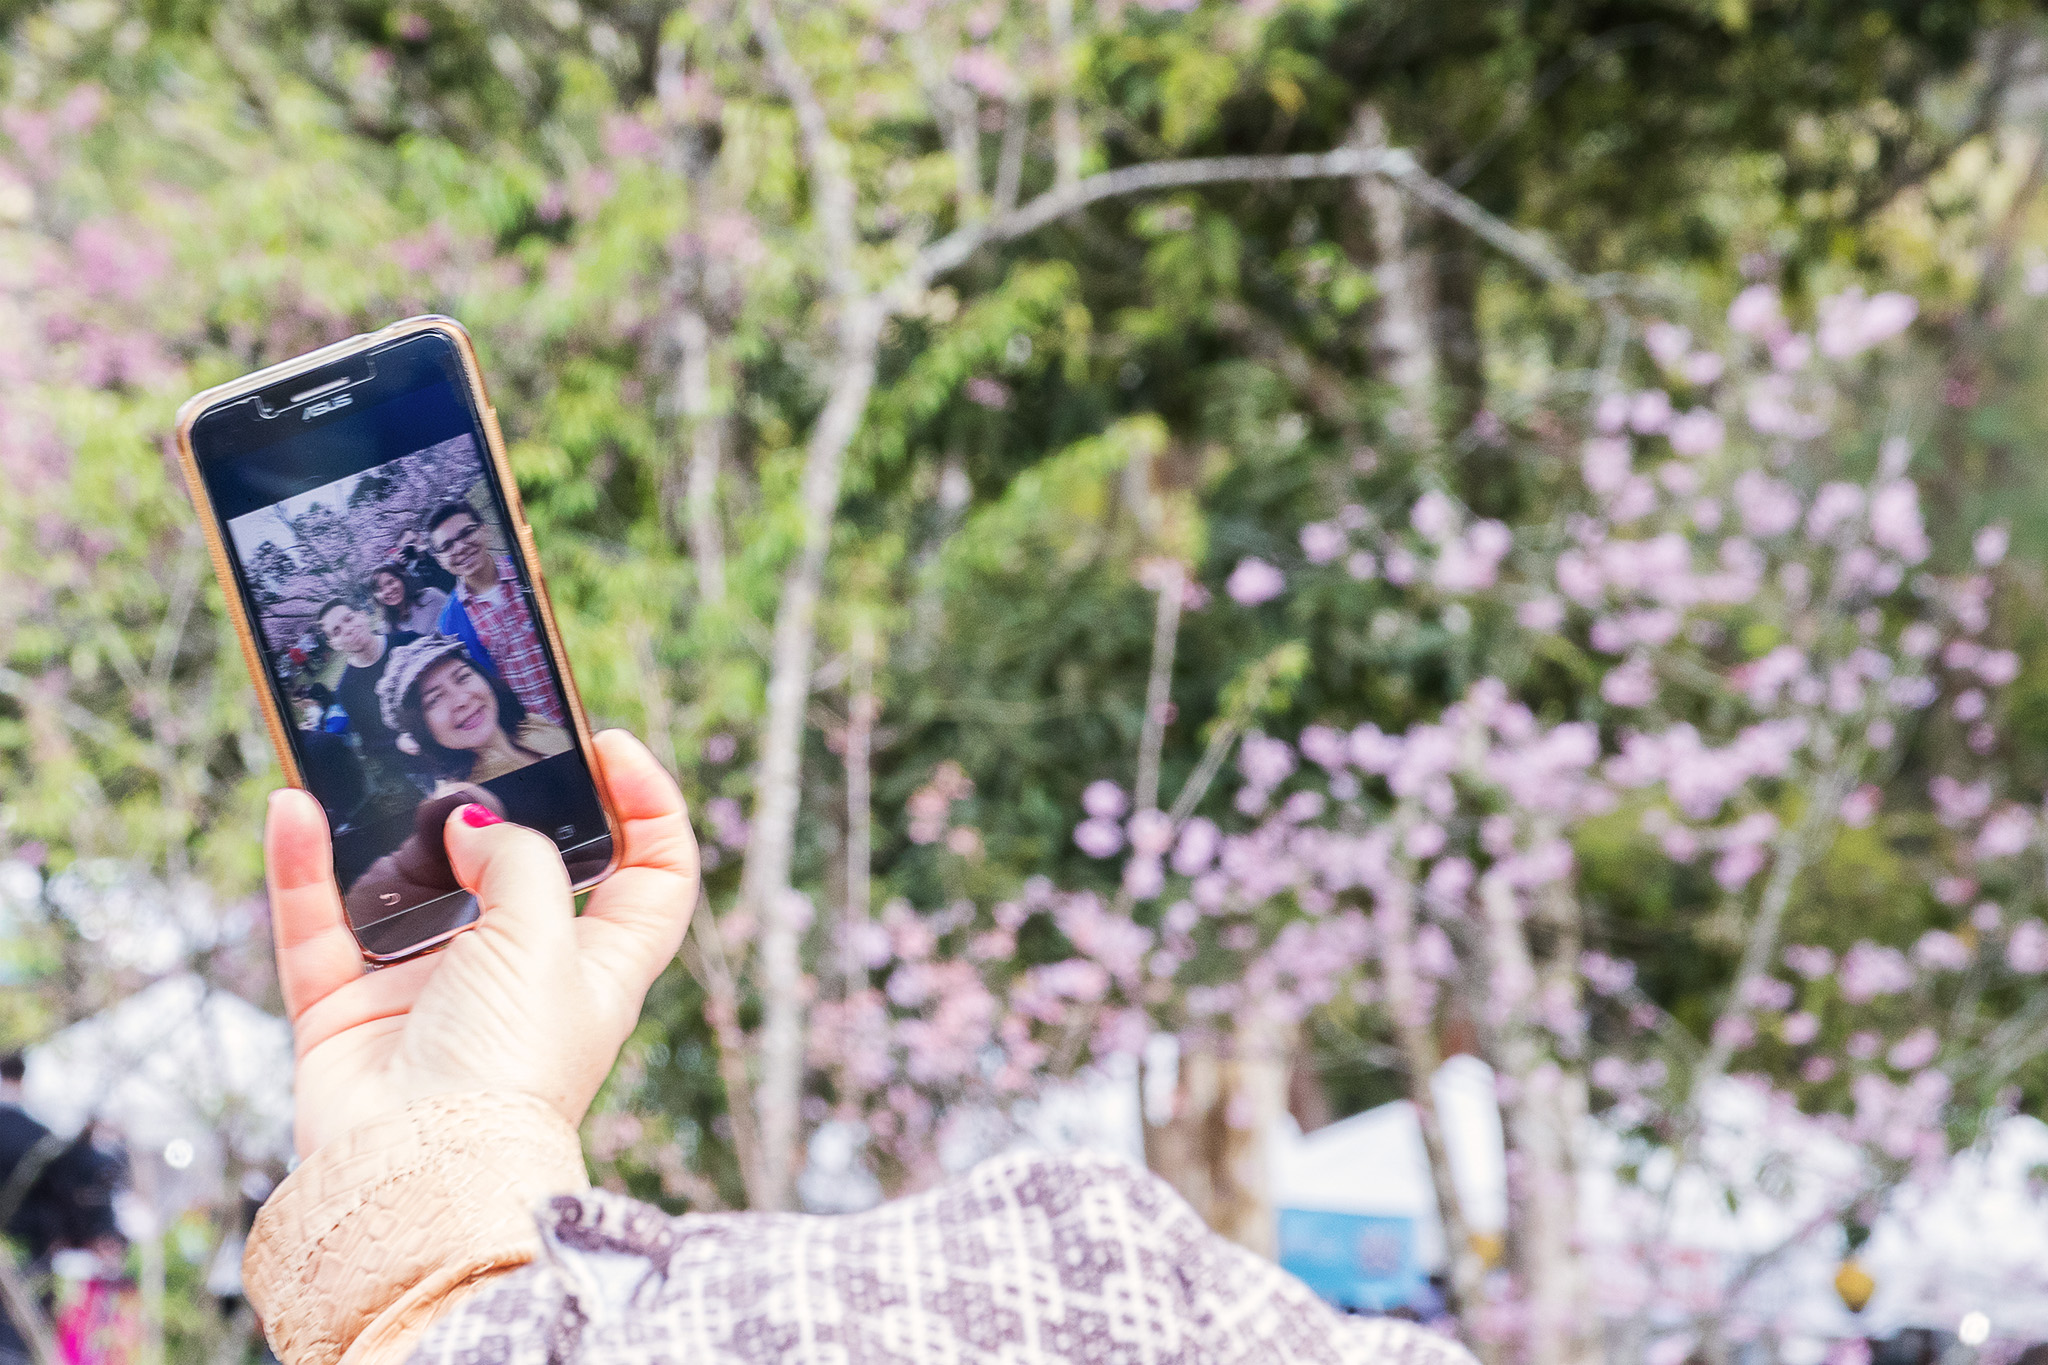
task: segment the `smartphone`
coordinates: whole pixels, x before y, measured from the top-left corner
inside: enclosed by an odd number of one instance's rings
[[[479,918],[476,900],[457,883],[444,851],[442,823],[457,805],[475,800],[555,841],[577,891],[601,881],[614,866],[617,827],[546,596],[535,551],[471,341],[458,322],[427,315],[344,341],[195,395],[178,412],[178,454],[286,777],[318,798],[327,815],[347,921],[367,961],[389,964],[439,946]]]

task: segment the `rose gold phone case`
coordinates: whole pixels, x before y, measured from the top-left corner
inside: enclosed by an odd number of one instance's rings
[[[216,512],[200,474],[190,435],[194,424],[212,406],[268,388],[295,375],[418,333],[437,332],[453,342],[477,408],[482,415],[488,453],[507,503],[518,548],[534,588],[542,627],[561,673],[574,734],[594,782],[613,847],[611,859],[597,874],[573,884],[578,893],[603,881],[617,868],[622,834],[594,749],[593,738],[558,630],[544,581],[532,530],[526,519],[497,419],[469,333],[459,322],[444,316],[424,315],[395,322],[375,332],[338,342],[196,394],[181,405],[176,416],[177,452],[188,490],[200,515],[201,530],[259,699],[268,733],[290,785],[304,789],[308,786],[288,739],[288,723],[275,698],[254,624],[238,591]],[[365,959],[381,965],[410,958],[437,948],[475,924],[475,920],[397,954],[380,956],[364,950]]]

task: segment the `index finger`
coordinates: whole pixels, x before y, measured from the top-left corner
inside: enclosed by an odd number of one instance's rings
[[[265,823],[265,860],[274,949],[287,1016],[295,1025],[305,1012],[334,991],[363,975],[363,960],[353,934],[347,928],[332,867],[331,844],[324,813],[310,793],[288,787],[272,793]]]
[[[610,730],[596,736],[595,748],[619,827],[619,864],[609,878],[593,892],[576,927],[584,948],[622,984],[642,993],[677,951],[697,899],[698,853],[685,802],[675,783],[643,745],[626,731]]]

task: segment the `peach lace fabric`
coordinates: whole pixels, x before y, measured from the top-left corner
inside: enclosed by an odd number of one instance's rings
[[[604,1191],[554,1197],[539,1216],[543,1253],[536,1263],[483,1284],[427,1333],[411,1365],[768,1365],[1139,1365],[1473,1365],[1463,1348],[1406,1322],[1344,1318],[1270,1263],[1213,1235],[1167,1185],[1148,1174],[1108,1159],[1025,1156],[992,1160],[942,1188],[852,1216],[734,1214],[670,1216]]]

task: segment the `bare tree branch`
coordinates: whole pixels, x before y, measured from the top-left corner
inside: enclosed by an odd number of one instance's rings
[[[1056,189],[1071,187],[1079,180],[1082,155],[1082,139],[1077,107],[1073,91],[1075,68],[1074,53],[1073,0],[1047,0],[1048,21],[1056,68],[1052,118]]]
[[[1433,446],[1436,434],[1436,344],[1432,333],[1427,271],[1408,241],[1407,199],[1393,181],[1379,176],[1364,176],[1355,181],[1355,191],[1367,212],[1374,249],[1374,276],[1379,296],[1373,316],[1372,344],[1385,374],[1400,395],[1400,404],[1388,421],[1389,429],[1425,448]],[[1364,106],[1353,124],[1352,142],[1362,151],[1382,150],[1387,143],[1384,119],[1372,106]]]
[[[1174,657],[1185,588],[1185,572],[1178,559],[1161,559],[1161,580],[1158,586],[1152,652],[1134,788],[1134,806],[1139,811],[1156,811],[1164,733],[1167,722]]]
[[[748,1069],[748,1047],[740,1025],[737,987],[718,920],[707,897],[700,892],[699,905],[691,920],[683,952],[685,965],[706,992],[706,1015],[718,1046],[718,1070],[726,1092],[728,1114],[732,1127],[734,1148],[750,1207],[767,1207],[761,1138],[756,1121],[756,1104]]]
[[[1095,203],[1139,193],[1207,185],[1385,177],[1420,202],[1457,222],[1544,280],[1597,300],[1622,291],[1628,282],[1583,275],[1558,256],[1540,237],[1513,226],[1423,171],[1407,149],[1346,147],[1322,153],[1201,158],[1137,164],[1092,176],[1036,196],[1015,211],[962,226],[922,250],[882,293],[892,310],[903,307],[936,278],[962,265],[984,246],[1016,239]]]
[[[1007,101],[998,157],[993,195],[995,213],[1008,214],[1016,209],[1020,193],[1029,132],[1029,104],[1020,92]]]
[[[834,134],[808,75],[789,49],[772,0],[751,0],[748,9],[752,30],[767,59],[771,75],[796,114],[813,201],[813,215],[827,250],[828,272],[842,301],[856,297],[862,292],[856,266],[856,199],[847,150]]]
[[[864,617],[854,624],[845,754],[847,817],[846,873],[847,896],[842,933],[842,985],[847,997],[866,987],[866,973],[859,960],[859,932],[871,920],[872,838],[872,746],[874,725],[879,708],[874,690],[874,667],[877,642],[873,623]]]

